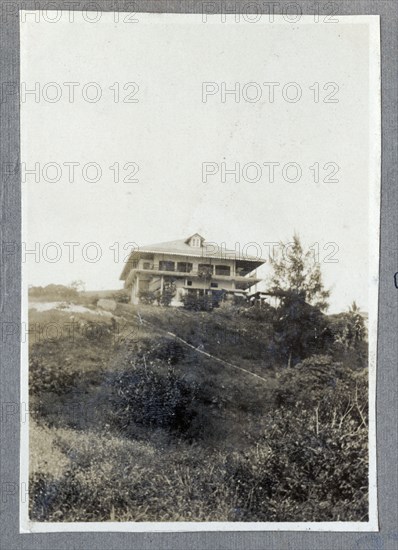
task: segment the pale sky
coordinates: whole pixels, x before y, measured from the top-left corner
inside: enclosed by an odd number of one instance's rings
[[[196,231],[212,242],[226,242],[229,248],[255,241],[266,254],[266,243],[290,240],[296,231],[307,248],[318,242],[325,285],[332,288],[330,312],[346,309],[354,299],[366,311],[368,307],[369,205],[369,160],[371,153],[369,110],[369,28],[365,22],[353,24],[277,23],[251,24],[221,23],[217,18],[204,25],[200,16],[138,14],[138,24],[115,23],[112,13],[103,14],[95,25],[79,17],[69,24],[66,14],[58,23],[29,21],[21,24],[21,80],[30,91],[36,87],[38,95],[22,93],[22,162],[31,170],[39,162],[40,182],[28,173],[23,187],[24,235],[28,250],[38,246],[38,257],[28,254],[24,275],[28,285],[65,284],[81,278],[91,290],[121,288],[120,276],[129,243],[147,244],[187,237]],[[262,168],[258,182],[248,181],[254,174],[250,171],[236,183],[231,175],[221,181],[221,162],[229,169],[254,162]],[[219,91],[202,102],[202,82],[211,82],[214,90],[241,84],[237,103],[229,94],[223,104]],[[300,181],[290,183],[282,178],[282,166],[295,161],[303,171]],[[121,179],[134,170],[128,162],[139,165],[138,181],[114,182],[115,163],[119,163]],[[302,91],[301,99],[294,103],[283,99],[282,88],[291,82]],[[339,169],[334,182],[325,182],[325,163],[336,163]],[[99,182],[86,181],[94,176],[94,169],[81,169],[88,163],[98,163],[103,173]],[[246,89],[251,97],[260,88],[261,96],[257,102],[246,101],[242,89],[249,82],[257,84]],[[338,84],[337,104],[323,101],[336,87],[323,88],[330,82]],[[202,163],[212,163],[217,173],[202,181]],[[263,163],[279,162],[273,183]],[[136,86],[122,87],[133,82],[140,86],[131,103],[122,101]],[[73,180],[69,183],[67,163],[78,162]],[[269,101],[267,83],[276,82],[274,103]],[[102,254],[97,262],[90,262],[96,252],[90,242],[99,244]],[[315,184],[313,164],[319,162],[321,182]],[[60,166],[59,181],[55,181],[55,168],[44,169],[47,162]],[[51,242],[58,244],[59,261],[51,262],[58,250],[44,245]],[[77,242],[71,262],[67,242]],[[315,84],[319,83],[320,102],[314,102]],[[69,100],[70,82],[74,83],[74,101]],[[89,102],[99,90],[102,94],[98,102]],[[328,254],[338,263],[326,263]],[[50,101],[61,90],[60,100]],[[114,101],[117,88],[120,102]]]

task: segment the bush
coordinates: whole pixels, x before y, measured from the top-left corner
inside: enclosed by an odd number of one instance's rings
[[[180,361],[186,356],[186,349],[178,340],[172,340],[168,339],[161,340],[150,352],[150,357],[154,359],[158,359],[173,365],[177,364]]]
[[[249,307],[250,305],[249,301],[248,300],[245,296],[241,296],[233,295],[233,305],[239,307]]]
[[[145,291],[140,291],[139,294],[139,298],[140,302],[147,305],[151,305],[155,303],[156,302],[158,298],[155,292],[147,290]]]
[[[279,388],[275,395],[277,405],[301,407],[305,409],[318,407],[319,415],[328,414],[335,414],[337,418],[346,410],[350,410],[349,417],[357,422],[362,423],[361,414],[367,423],[367,390],[368,384],[367,369],[360,372],[350,369],[341,363],[334,362],[330,356],[320,355],[315,355],[303,361],[294,368],[285,370],[279,378]]]
[[[264,421],[264,436],[243,454],[234,453],[227,462],[232,488],[236,490],[238,503],[243,521],[363,521],[367,519],[368,501],[367,456],[367,429],[355,421],[351,420],[342,424],[336,423],[333,415],[330,411],[319,426],[313,411],[300,409],[296,410],[280,409]]]
[[[189,293],[182,297],[182,301],[185,309],[196,311],[211,311],[214,306],[213,296],[209,295],[198,296],[194,294]]]
[[[112,417],[117,426],[127,434],[134,429],[134,424],[156,428],[162,428],[184,434],[188,431],[196,414],[194,406],[196,401],[197,388],[195,384],[179,376],[171,365],[165,369],[161,361],[155,360],[149,362],[143,361],[135,364],[132,369],[112,375],[109,381],[112,389]]]
[[[248,319],[252,319],[259,322],[269,323],[273,323],[276,317],[276,311],[273,307],[266,303],[260,304],[256,303],[250,307],[244,308],[242,311],[242,315]]]
[[[330,356],[318,355],[304,360],[294,368],[286,369],[278,378],[278,389],[274,392],[274,401],[268,413],[259,422],[262,432],[260,439],[253,433],[251,437],[252,445],[243,453],[234,453],[228,461],[228,467],[232,480],[232,488],[236,489],[243,520],[258,521],[366,521],[368,509],[368,458],[367,371],[354,371],[332,360]]]
[[[31,352],[29,362],[29,394],[38,396],[45,392],[51,392],[59,395],[63,394],[75,385],[77,378],[75,373],[68,371],[64,368],[58,366],[58,368],[50,368],[47,362]]]

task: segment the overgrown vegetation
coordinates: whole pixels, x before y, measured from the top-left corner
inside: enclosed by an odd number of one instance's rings
[[[148,305],[157,304],[166,307],[170,306],[171,303],[176,294],[176,287],[175,283],[173,279],[169,277],[164,279],[163,287],[162,291],[158,290],[154,291],[148,290],[140,290],[139,295],[140,303]]]
[[[197,387],[178,374],[174,368],[168,363],[166,371],[160,360],[146,362],[145,358],[140,362],[133,364],[129,370],[114,374],[109,381],[112,388],[111,407],[113,423],[126,435],[132,430],[133,434],[136,424],[153,428],[163,428],[184,435],[189,431],[196,415],[197,401]]]
[[[212,295],[202,294],[204,295],[196,295],[191,293],[187,293],[189,294],[184,295],[182,300],[185,308],[192,311],[210,311],[218,304]]]
[[[346,313],[328,316],[319,305],[327,296],[311,291],[315,302],[310,304],[303,290],[284,290],[277,308],[265,304],[250,307],[245,303],[224,303],[212,310],[155,307],[149,302],[136,308],[119,301],[115,313],[105,316],[95,309],[74,315],[64,310],[30,311],[30,368],[31,460],[30,511],[32,520],[49,521],[366,521],[368,509],[367,450],[368,427],[366,330],[363,317],[354,303]],[[309,278],[322,291],[321,281],[310,274]]]

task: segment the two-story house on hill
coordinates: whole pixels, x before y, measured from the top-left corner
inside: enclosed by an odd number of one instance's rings
[[[170,305],[181,306],[184,295],[191,293],[197,295],[205,295],[223,293],[231,296],[236,295],[244,295],[261,280],[256,275],[256,269],[265,263],[265,260],[232,250],[228,250],[222,246],[206,242],[200,234],[193,234],[190,238],[144,246],[131,253],[120,277],[130,294],[132,303],[137,304],[140,300],[140,294],[149,291],[161,296],[166,284],[173,283],[176,292]]]

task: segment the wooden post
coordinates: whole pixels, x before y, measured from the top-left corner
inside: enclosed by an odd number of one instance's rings
[[[140,301],[139,292],[140,294],[140,280],[139,275],[137,275],[135,288],[136,302],[139,303]]]

